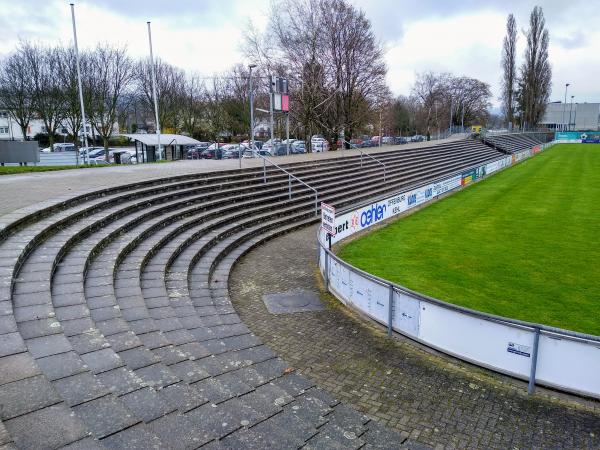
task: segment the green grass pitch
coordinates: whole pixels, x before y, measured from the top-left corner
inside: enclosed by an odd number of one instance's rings
[[[484,180],[375,231],[350,242],[340,249],[339,256],[353,265],[381,277],[442,300],[489,313],[596,335],[600,335],[600,144],[560,144],[535,157]]]

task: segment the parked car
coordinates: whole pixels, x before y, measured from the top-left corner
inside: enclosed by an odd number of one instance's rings
[[[276,138],[271,141],[271,139],[270,139],[263,144],[262,147],[259,148],[262,150],[270,150],[274,145],[281,144],[281,139]]]
[[[325,152],[329,150],[329,145],[327,141],[323,138],[312,138],[311,143],[312,151],[316,153],[323,152]]]
[[[242,145],[235,145],[231,144],[233,145],[224,146],[222,149],[223,154],[222,155],[222,159],[237,159],[241,158],[245,147]]]
[[[382,144],[387,145],[395,144],[394,143],[394,138],[391,136],[384,136],[382,139]]]
[[[299,154],[306,153],[306,142],[301,140],[296,140],[290,147],[290,152],[293,154]]]
[[[202,151],[206,150],[211,144],[210,142],[199,142],[201,143],[197,144],[189,149],[188,148],[187,155],[187,159],[200,159],[200,154],[201,156]]]
[[[282,144],[275,145],[275,147],[271,148],[270,153],[274,156],[286,156],[288,153],[288,147],[287,145],[282,143]],[[290,145],[290,153],[292,153],[292,145]]]
[[[424,136],[420,135],[415,135],[410,138],[410,142],[423,142],[425,140]]]
[[[273,156],[272,155],[269,150],[261,149],[257,149],[255,148],[254,150],[247,148],[249,149],[244,150],[242,158],[246,159],[249,158],[257,158],[259,155],[267,157]]]

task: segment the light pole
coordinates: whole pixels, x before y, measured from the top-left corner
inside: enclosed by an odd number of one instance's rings
[[[249,64],[249,91],[250,113],[250,138],[249,140],[252,152],[254,152],[254,117],[253,98],[252,75],[252,69],[256,67],[256,64]],[[241,159],[240,161],[240,167],[241,165]]]
[[[571,131],[571,118],[573,106],[573,103],[574,95],[571,95],[570,110],[569,114],[569,118],[568,131]]]
[[[147,22],[149,43],[150,55],[151,74],[152,80],[152,89],[154,101],[157,140],[158,152],[158,160],[162,159],[162,155],[161,138],[159,117],[156,87],[156,79],[154,63],[153,57],[153,53],[151,33],[151,22],[149,21]]]
[[[84,164],[88,162],[88,150],[87,129],[82,89],[82,84],[80,70],[80,60],[79,56],[78,47],[75,18],[74,5],[73,3],[70,4],[71,8],[72,22],[74,41],[74,46],[76,58],[76,65],[77,73],[80,104],[82,120],[83,139],[85,150],[83,154]]]
[[[565,94],[563,107],[563,111],[562,122],[563,130],[564,132],[565,120],[566,109],[567,91],[570,84],[571,83],[566,83],[565,86]]]
[[[451,134],[452,136],[452,131],[453,113],[453,98],[451,98],[450,113],[450,117],[449,134],[448,136],[449,138]]]

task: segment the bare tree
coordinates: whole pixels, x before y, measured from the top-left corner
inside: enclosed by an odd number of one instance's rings
[[[30,123],[34,115],[34,108],[32,94],[33,89],[32,82],[32,76],[29,65],[25,56],[24,44],[20,43],[15,52],[7,57],[2,63],[0,70],[0,107],[6,110],[19,126],[25,141],[27,138],[27,131]]]
[[[529,28],[526,33],[527,45],[524,61],[520,69],[519,91],[517,96],[520,112],[521,127],[526,128],[533,128],[538,124],[545,111],[551,89],[552,72],[548,54],[549,33],[545,26],[544,14],[541,7],[535,6],[530,15]]]
[[[82,130],[83,127],[79,94],[75,49],[72,47],[65,48],[58,48],[59,64],[59,80],[61,84],[64,95],[64,117],[63,122],[66,126],[68,132],[73,138],[76,149],[79,145],[78,139],[80,131],[87,132],[87,130]],[[80,66],[82,79],[89,77],[89,57],[85,51],[80,54]],[[90,96],[87,92],[83,96]]]
[[[118,48],[107,45],[99,45],[90,56],[90,76],[86,82],[90,91],[90,115],[93,120],[93,124],[103,141],[104,148],[108,150],[108,139],[112,135],[117,116],[117,112],[119,99],[131,83],[134,77],[133,62],[126,52],[125,48]],[[110,159],[107,150],[106,152],[106,160]]]
[[[501,64],[503,72],[501,102],[502,100],[502,107],[505,119],[508,124],[513,124],[515,103],[515,94],[517,74],[516,73],[516,53],[517,31],[516,21],[513,14],[508,15],[506,29],[506,36],[504,37],[502,55],[502,62]]]
[[[166,129],[170,128],[176,131],[180,126],[180,120],[182,101],[185,95],[185,87],[186,81],[184,71],[169,64],[157,58],[154,63],[155,67],[157,101],[159,112],[159,119],[161,126]],[[152,92],[151,69],[149,59],[138,63],[135,67],[136,87],[142,103],[154,114],[154,101]]]
[[[64,117],[66,101],[60,74],[61,70],[60,53],[58,49],[31,44],[26,42],[22,46],[21,50],[31,75],[33,104],[37,114],[43,122],[48,135],[50,148],[52,149],[56,132]]]

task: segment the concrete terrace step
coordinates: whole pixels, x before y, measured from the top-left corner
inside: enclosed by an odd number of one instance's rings
[[[291,447],[325,448],[397,447],[399,437],[331,399],[300,376],[292,372],[241,323],[230,302],[226,286],[231,267],[245,251],[274,236],[315,221],[312,192],[295,182],[291,201],[287,197],[287,175],[269,167],[267,184],[262,181],[262,167],[149,181],[57,199],[7,216],[0,232],[0,403],[4,404],[0,414],[0,445],[13,444],[20,448],[54,448],[73,443],[82,448],[120,447],[135,448],[194,448],[207,444],[224,448],[265,448],[277,441]],[[360,161],[360,156],[286,165],[320,190],[321,199],[341,205],[363,200],[494,158],[500,154],[483,145],[467,141],[428,149],[381,153],[377,156],[388,165],[386,181],[381,178],[381,167],[369,158]],[[282,424],[287,426],[286,439],[281,438]]]

